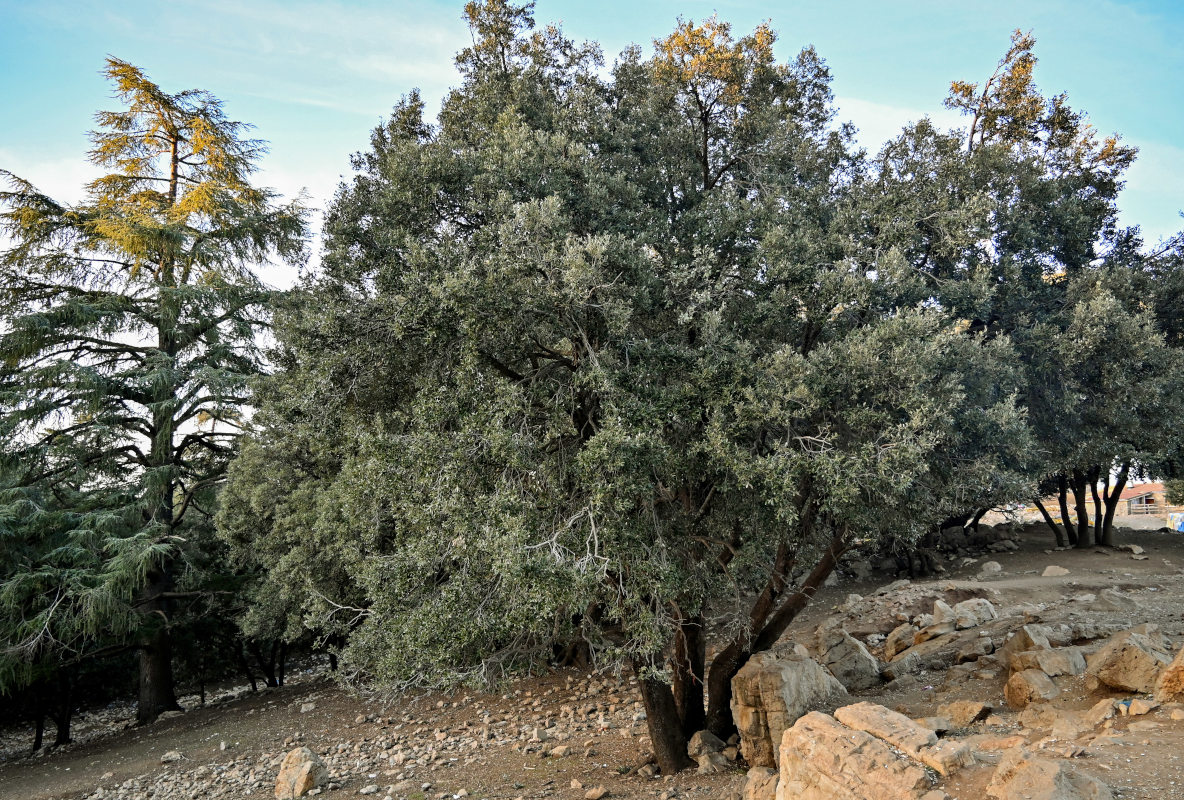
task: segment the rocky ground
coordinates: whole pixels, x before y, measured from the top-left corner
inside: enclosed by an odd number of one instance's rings
[[[862,570],[822,592],[769,659],[769,669],[818,669],[821,690],[804,718],[778,722],[757,691],[745,717],[746,742],[707,745],[699,759],[719,772],[661,777],[645,766],[649,743],[637,689],[628,673],[561,670],[493,694],[471,692],[398,698],[360,697],[336,687],[315,670],[295,676],[285,688],[256,693],[226,690],[207,705],[142,728],[126,727],[132,709],[118,706],[79,719],[77,743],[34,757],[26,755],[31,731],[0,731],[0,798],[272,798],[284,754],[305,746],[325,764],[321,796],[393,798],[727,798],[745,790],[747,764],[778,757],[754,744],[763,732],[779,741],[784,728],[797,743],[789,765],[781,768],[786,797],[842,797],[816,759],[880,771],[866,796],[919,797],[933,789],[958,800],[1042,795],[1016,781],[1036,764],[1065,797],[1102,797],[1093,779],[1119,798],[1184,799],[1184,704],[1155,700],[1153,686],[1115,687],[1140,665],[1124,643],[1131,639],[1155,658],[1169,659],[1184,642],[1184,535],[1125,530],[1120,539],[1134,550],[1054,551],[1050,534],[1036,526],[1017,533],[1000,526],[986,536],[990,552],[952,551],[939,561],[945,571],[936,578],[906,582]],[[1127,635],[1112,670],[1100,668],[1112,635],[1148,623],[1158,626]],[[890,773],[913,787],[911,796],[881,777]],[[849,763],[841,755],[843,742],[862,742]]]

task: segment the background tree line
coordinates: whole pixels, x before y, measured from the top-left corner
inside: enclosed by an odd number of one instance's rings
[[[1100,138],[1064,95],[1044,98],[1033,83],[1034,39],[1020,31],[988,80],[953,83],[946,105],[967,112],[968,129],[945,133],[923,119],[870,155],[836,119],[827,64],[810,47],[781,64],[767,26],[737,38],[724,21],[682,22],[648,54],[631,47],[606,69],[599,48],[534,25],[531,6],[488,0],[465,6],[474,42],[456,57],[461,80],[432,122],[416,91],[402,98],[334,199],[326,220],[322,269],[287,294],[267,291],[249,269],[268,253],[299,256],[304,212],[247,183],[260,150],[205,92],[167,95],[122,61],[108,64],[127,111],[100,115],[92,159],[114,169],[79,207],[60,206],[10,175],[0,375],[0,689],[18,697],[108,658],[139,657],[141,721],[174,706],[174,642],[216,641],[220,669],[244,659],[244,650],[312,640],[340,655],[346,676],[398,686],[485,682],[559,661],[628,662],[639,676],[658,763],[667,773],[687,765],[685,739],[699,728],[731,733],[730,680],[748,658],[775,641],[848,551],[891,541],[906,547],[951,519],[974,520],[982,509],[1058,495],[1062,526],[1047,517],[1059,542],[1110,544],[1118,495],[1132,475],[1178,476],[1184,435],[1181,311],[1184,237],[1153,249],[1116,223],[1116,199],[1135,152],[1116,137]],[[267,324],[276,344],[264,359],[256,334]],[[707,667],[707,627],[720,645]]]

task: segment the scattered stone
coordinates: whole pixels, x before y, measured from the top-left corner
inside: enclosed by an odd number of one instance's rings
[[[841,683],[815,661],[798,653],[780,657],[766,651],[752,657],[733,679],[732,711],[741,737],[741,753],[751,766],[776,767],[783,732],[809,711],[847,693]]]
[[[980,567],[980,574],[985,576],[998,574],[1002,572],[1002,567],[997,561],[986,561]]]
[[[1116,705],[1114,699],[1101,700],[1084,713],[1084,721],[1092,727],[1099,725],[1108,720],[1113,718]]]
[[[1160,703],[1153,700],[1148,700],[1140,698],[1134,698],[1126,706],[1128,716],[1140,716],[1149,713],[1160,706]]]
[[[318,789],[328,783],[328,771],[319,756],[308,747],[300,747],[288,752],[281,763],[275,789],[275,797],[279,800],[290,800],[304,796],[314,789]]]
[[[730,768],[730,763],[726,756],[721,752],[703,752],[695,758],[698,764],[697,774],[704,775],[716,774],[724,771]]]
[[[1025,708],[1029,703],[1054,699],[1058,696],[1059,691],[1056,686],[1046,674],[1036,669],[1025,669],[1013,674],[1006,684],[1004,690],[1004,696],[1009,705],[1015,708]]]
[[[1042,577],[1063,577],[1071,573],[1068,569],[1055,565],[1049,565],[1042,573]]]
[[[1137,555],[1144,553],[1144,549],[1139,545],[1131,543],[1122,543],[1114,547],[1115,550],[1127,552]]]
[[[306,702],[301,705],[299,711],[301,713],[308,713],[316,709],[316,704],[313,702]]]
[[[1090,604],[1089,610],[1097,612],[1132,611],[1139,609],[1139,603],[1133,598],[1113,588],[1102,589],[1095,601]]]
[[[599,800],[609,795],[609,791],[604,786],[597,786],[585,792],[584,796],[586,800]]]
[[[1004,754],[987,788],[987,794],[1001,800],[1112,800],[1113,795],[1105,785],[1095,779],[1076,770],[1064,762],[1035,757],[1023,747],[1017,747]]]
[[[162,764],[168,764],[178,762],[184,758],[183,754],[175,750],[170,750],[161,755],[160,762]]]
[[[887,744],[865,732],[849,729],[830,716],[816,711],[802,716],[785,734],[779,747],[780,775],[776,797],[780,800],[861,800],[865,798],[889,800],[918,800],[931,789],[931,782],[924,768],[910,760],[898,758]]]

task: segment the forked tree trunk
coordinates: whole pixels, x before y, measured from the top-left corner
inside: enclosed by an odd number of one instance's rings
[[[1057,547],[1066,547],[1066,542],[1065,535],[1061,527],[1057,525],[1055,521],[1039,499],[1035,499],[1035,504],[1042,516],[1044,520],[1053,532],[1055,536]]]
[[[657,763],[663,775],[672,775],[693,765],[687,753],[688,740],[684,733],[672,690],[669,684],[657,679],[645,676],[646,663],[636,658],[631,662],[638,682],[647,717],[647,725]]]
[[[1062,473],[1057,476],[1058,490],[1058,502],[1061,514],[1062,523],[1066,532],[1069,546],[1076,546],[1078,540],[1077,533],[1074,527],[1070,522],[1070,517],[1067,499],[1068,493],[1068,480],[1066,474]]]
[[[1103,509],[1102,500],[1098,490],[1098,482],[1101,472],[1101,467],[1095,467],[1090,473],[1090,487],[1094,509],[1093,532],[1093,540],[1097,543],[1102,543],[1103,537]],[[1109,477],[1108,473],[1105,480],[1108,487]]]
[[[1121,495],[1125,487],[1129,475],[1130,463],[1124,462],[1112,486],[1108,487],[1104,497],[1105,509],[1105,514],[1103,522],[1100,544],[1110,547],[1114,547],[1113,524],[1115,515],[1120,502]]]

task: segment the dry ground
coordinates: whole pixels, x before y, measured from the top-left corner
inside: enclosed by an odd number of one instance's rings
[[[272,798],[276,760],[297,741],[321,752],[336,747],[339,754],[329,767],[337,787],[323,797],[357,796],[363,787],[377,783],[381,800],[388,785],[411,776],[407,769],[387,767],[384,753],[378,770],[371,749],[390,747],[392,741],[427,742],[440,736],[481,738],[483,744],[415,771],[413,781],[431,784],[424,797],[525,798],[532,797],[583,798],[586,788],[604,786],[614,798],[723,797],[743,772],[701,777],[690,771],[671,778],[648,779],[624,774],[648,745],[638,699],[627,674],[603,673],[589,695],[586,677],[569,669],[514,685],[499,694],[425,695],[387,703],[342,691],[317,673],[298,675],[285,687],[229,699],[141,728],[120,728],[130,717],[130,708],[116,709],[79,720],[80,742],[38,757],[26,757],[31,731],[0,731],[0,800],[61,800],[85,797],[103,786],[106,797],[117,797],[116,787],[138,779],[143,789],[123,791],[125,797],[192,798],[212,796],[207,784],[193,778],[196,768],[255,764],[229,797]],[[987,555],[963,567],[952,561],[939,579],[913,582],[945,589],[994,589],[998,604],[1025,609],[1033,620],[1060,621],[1089,617],[1071,598],[1114,586],[1130,593],[1141,608],[1111,622],[1158,624],[1177,649],[1184,639],[1184,535],[1125,530],[1120,540],[1144,547],[1146,559],[1111,550],[1053,551],[1051,534],[1032,526],[1021,536],[1020,551]],[[1153,800],[1184,798],[1184,721],[1172,721],[1163,708],[1143,718],[1118,720],[1111,734],[1090,744],[1074,764],[1107,783],[1121,798]],[[988,731],[1002,735],[1024,732],[1033,746],[1045,737],[1020,727],[1019,714],[1006,709],[1001,695],[1006,672],[994,678],[946,682],[941,672],[863,692],[859,696],[918,717],[931,715],[939,704],[960,698],[992,701],[1000,710]],[[793,627],[798,633],[812,629],[852,593],[867,595],[893,578],[881,576],[861,583],[845,582],[824,590]],[[573,746],[573,754],[558,760],[523,751],[527,730],[555,723]],[[982,800],[989,768],[966,771],[941,787],[959,800]],[[1066,682],[1054,709],[1086,709],[1106,695],[1088,693],[1080,677]],[[1004,571],[991,579],[977,577],[981,561],[998,560]],[[1043,578],[1040,572],[1052,563],[1069,569],[1067,577]],[[169,750],[184,754],[181,762],[162,766],[160,757]],[[489,721],[506,736],[475,736]]]

